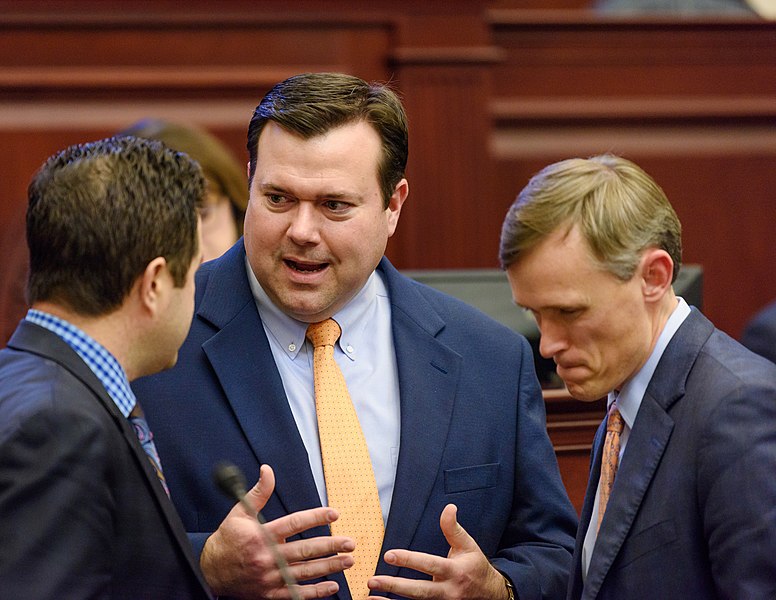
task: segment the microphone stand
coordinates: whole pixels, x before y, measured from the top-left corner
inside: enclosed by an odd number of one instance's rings
[[[246,485],[244,476],[238,467],[229,463],[221,463],[214,469],[213,476],[215,481],[218,486],[226,495],[240,503],[249,515],[255,514],[259,530],[275,561],[284,583],[288,590],[292,600],[301,600],[297,588],[297,583],[291,574],[286,560],[279,550],[276,542],[271,537],[264,527],[266,521],[260,511],[256,511],[247,499]]]

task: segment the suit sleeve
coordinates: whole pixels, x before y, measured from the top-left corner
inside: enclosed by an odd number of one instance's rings
[[[514,501],[510,523],[502,539],[499,552],[492,561],[493,566],[511,579],[519,600],[563,598],[566,592],[577,525],[577,517],[561,479],[555,454],[547,433],[545,407],[540,388],[532,366],[530,348],[525,344],[520,378],[517,417],[517,448]]]
[[[108,483],[115,474],[110,472],[111,451],[102,424],[86,412],[67,409],[68,400],[52,395],[51,399],[29,398],[29,402],[39,402],[42,408],[30,414],[19,415],[17,422],[4,427],[0,440],[0,541],[0,587],[3,597],[14,598],[57,599],[65,597],[94,598],[110,595],[112,546],[115,542],[113,529],[114,503]]]
[[[776,598],[776,390],[773,382],[769,385],[740,385],[727,392],[710,418],[699,451],[699,497],[712,572],[720,597],[757,599]]]

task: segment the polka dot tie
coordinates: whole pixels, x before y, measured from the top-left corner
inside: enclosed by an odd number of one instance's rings
[[[617,407],[615,401],[610,408],[607,423],[607,430],[603,452],[601,472],[601,482],[599,500],[598,522],[597,526],[599,530],[614,483],[618,468],[620,449],[620,437],[624,427],[624,421]]]
[[[334,358],[334,346],[342,331],[335,320],[328,320],[308,326],[307,336],[314,348],[314,385],[320,444],[329,505],[339,511],[341,517],[331,525],[332,534],[352,537],[355,541],[354,566],[344,572],[354,600],[364,600],[369,594],[366,582],[375,572],[383,539],[384,527],[375,478],[367,445],[342,373]]]

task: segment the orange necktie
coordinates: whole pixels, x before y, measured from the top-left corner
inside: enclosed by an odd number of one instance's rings
[[[620,440],[621,434],[624,428],[624,422],[615,401],[610,408],[607,423],[607,430],[603,452],[601,472],[601,484],[600,488],[598,520],[597,530],[599,530],[614,483],[618,468],[620,449]]]
[[[329,505],[337,509],[341,517],[330,526],[334,534],[352,537],[355,541],[354,564],[345,574],[353,599],[360,600],[368,597],[367,581],[375,572],[383,540],[384,525],[374,473],[367,445],[342,373],[334,358],[334,346],[342,331],[336,321],[329,319],[308,326],[307,337],[314,346],[314,385],[320,444]]]

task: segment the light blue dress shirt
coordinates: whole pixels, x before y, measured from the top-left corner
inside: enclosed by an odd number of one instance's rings
[[[616,400],[621,415],[625,424],[620,440],[620,461],[623,458],[630,432],[634,423],[646,390],[663,353],[678,329],[690,313],[690,308],[682,297],[678,297],[677,305],[667,321],[658,339],[652,352],[643,367],[625,383],[618,394],[614,391],[608,392],[607,409]],[[599,479],[588,529],[584,541],[582,552],[582,568],[583,582],[586,577],[589,568],[597,537],[598,509],[601,483]]]
[[[375,474],[384,522],[387,522],[394,486],[400,441],[400,411],[398,375],[391,325],[391,307],[387,288],[381,276],[375,271],[356,296],[333,317],[341,327],[342,334],[335,348],[335,360],[342,370],[366,440]],[[274,305],[257,280],[246,258],[246,270],[253,295],[299,432],[306,448],[310,465],[322,505],[327,506],[327,496],[318,434],[314,392],[313,365],[313,347],[305,338],[307,324],[291,318]]]

